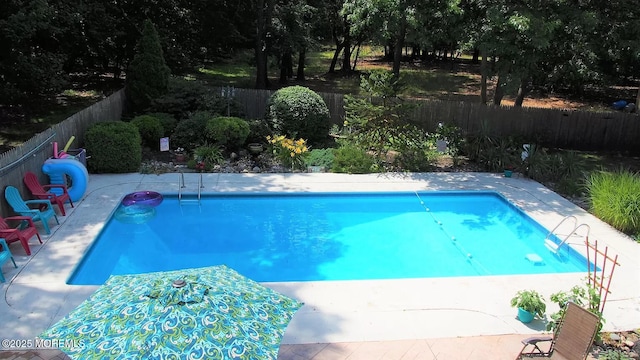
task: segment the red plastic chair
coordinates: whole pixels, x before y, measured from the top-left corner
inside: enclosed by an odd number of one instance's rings
[[[74,207],[73,203],[68,193],[66,185],[57,184],[49,185],[41,185],[36,175],[31,172],[27,172],[23,179],[25,184],[32,194],[35,197],[39,199],[48,199],[53,203],[57,204],[62,215],[66,216],[64,207],[64,203],[68,201],[71,205],[71,207]],[[59,195],[48,190],[54,188],[61,189],[62,193]]]
[[[9,243],[20,241],[27,255],[31,255],[30,248],[28,242],[35,234],[42,245],[42,241],[33,221],[31,217],[25,216],[14,216],[5,218],[0,217],[0,238],[4,238],[8,244]],[[14,228],[8,225],[7,221],[17,221],[21,224]]]

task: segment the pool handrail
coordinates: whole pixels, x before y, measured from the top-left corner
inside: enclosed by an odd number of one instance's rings
[[[548,233],[544,240],[545,246],[552,252],[556,254],[562,246],[567,242],[570,237],[574,235],[578,235],[577,232],[580,228],[585,227],[587,229],[585,237],[588,239],[590,231],[590,226],[585,223],[577,224],[577,219],[574,215],[569,215],[562,220],[556,227]],[[550,238],[553,234],[556,238],[560,238],[554,233],[567,219],[573,219],[574,223],[573,228],[564,238],[558,245]]]

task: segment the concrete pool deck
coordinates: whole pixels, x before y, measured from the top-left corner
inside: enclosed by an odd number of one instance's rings
[[[459,350],[468,354],[478,350],[478,345],[470,346],[480,334],[490,350],[502,345],[512,359],[520,348],[519,339],[544,330],[545,324],[539,321],[526,325],[518,321],[509,301],[518,289],[536,289],[548,299],[550,294],[583,284],[587,273],[470,277],[390,280],[269,283],[265,285],[304,302],[289,326],[282,342],[281,359],[328,358],[372,358],[360,354],[387,346],[396,349],[383,358],[432,358],[451,359],[453,355],[442,357],[436,355]],[[608,247],[609,254],[618,255],[619,266],[615,270],[604,313],[606,331],[620,331],[640,328],[640,245],[565,199],[536,182],[522,178],[505,178],[497,174],[475,173],[443,173],[347,175],[343,174],[230,174],[203,173],[203,192],[336,191],[483,190],[497,191],[547,229],[552,229],[567,215],[575,215],[580,223],[590,224],[590,241],[597,240],[600,248]],[[101,229],[105,221],[124,195],[133,191],[146,190],[177,194],[180,176],[176,173],[159,175],[125,174],[90,175],[89,188],[84,198],[72,209],[67,206],[67,217],[58,216],[62,225],[52,227],[52,235],[42,235],[44,245],[31,240],[32,256],[27,256],[19,243],[9,245],[19,266],[15,270],[10,262],[1,266],[7,282],[0,284],[5,299],[0,304],[0,338],[32,339],[76,307],[98,287],[66,285],[67,278]],[[200,174],[184,173],[186,188],[182,191],[196,193]],[[572,239],[570,246],[585,255],[586,249],[582,239]],[[464,338],[445,348],[443,338]],[[433,357],[410,357],[414,350]],[[548,314],[555,312],[554,304],[548,301]],[[475,357],[460,355],[466,360]]]

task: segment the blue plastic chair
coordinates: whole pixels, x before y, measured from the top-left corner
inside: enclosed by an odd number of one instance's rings
[[[53,217],[59,226],[59,222],[56,213],[50,201],[45,199],[37,200],[23,200],[17,188],[8,185],[5,190],[5,199],[17,214],[24,216],[29,216],[35,221],[41,221],[47,234],[51,234],[48,222]],[[29,205],[35,205],[39,208],[35,209],[30,208]]]
[[[0,238],[0,244],[2,248],[2,251],[0,251],[0,267],[6,262],[7,262],[10,258],[13,263],[14,267],[17,268],[17,266],[14,259],[12,254],[5,240]],[[0,268],[0,282],[5,282],[6,280]]]

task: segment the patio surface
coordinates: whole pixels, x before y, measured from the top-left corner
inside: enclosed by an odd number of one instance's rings
[[[290,323],[281,346],[279,359],[487,359],[512,359],[519,352],[521,339],[541,332],[546,325],[539,320],[527,325],[518,321],[509,301],[516,291],[524,288],[537,290],[548,299],[550,294],[584,283],[585,273],[386,280],[267,283],[263,284],[305,303]],[[598,240],[599,248],[607,246],[610,254],[619,256],[604,314],[606,331],[621,331],[640,328],[640,251],[640,245],[540,184],[524,178],[504,178],[496,174],[470,173],[380,174],[356,175],[334,174],[213,174],[203,174],[203,192],[334,191],[483,190],[497,191],[546,228],[551,230],[568,214],[591,226],[590,241]],[[103,226],[104,222],[126,193],[142,190],[178,193],[179,174],[146,175],[145,174],[91,175],[87,194],[73,209],[67,207],[67,217],[59,216],[61,225],[52,227],[52,235],[43,235],[43,245],[31,240],[32,256],[26,256],[19,242],[10,245],[19,268],[6,263],[1,268],[8,281],[0,285],[4,298],[0,305],[0,339],[32,339],[72,310],[98,287],[66,285],[66,279]],[[65,359],[59,351],[39,349],[21,352],[12,349],[0,353],[0,358],[21,359]],[[185,174],[186,192],[197,192],[199,174]],[[583,240],[577,239],[569,244],[585,255]],[[554,304],[548,303],[548,313],[555,312]]]

